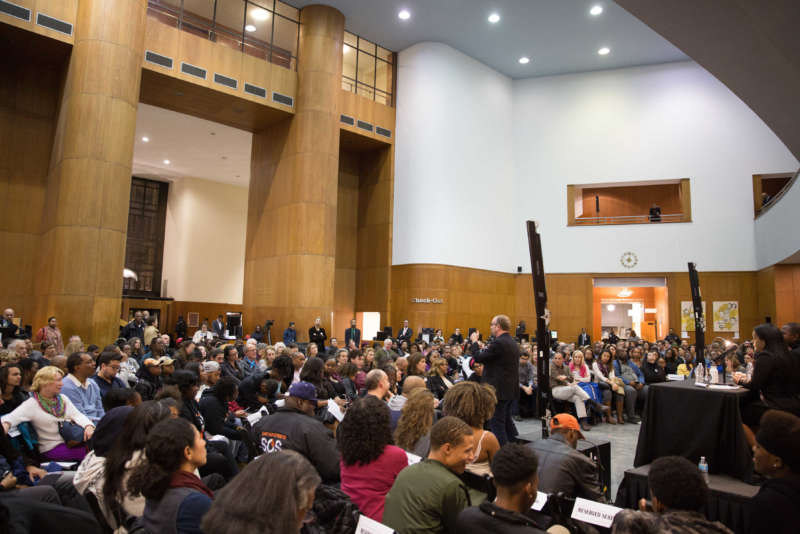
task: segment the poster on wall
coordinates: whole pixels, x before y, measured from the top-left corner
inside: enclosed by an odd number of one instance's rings
[[[695,331],[695,326],[693,305],[692,301],[681,301],[680,306],[681,332]],[[706,307],[706,302],[702,300],[702,306],[703,316],[707,322]]]
[[[188,326],[191,328],[198,328],[199,326],[199,312],[190,312],[187,314],[188,322]]]
[[[713,330],[717,332],[739,332],[739,314],[738,301],[713,301]]]

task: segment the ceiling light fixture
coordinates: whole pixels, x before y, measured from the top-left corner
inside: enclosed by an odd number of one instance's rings
[[[521,64],[527,64],[531,61],[530,60],[528,57],[524,56],[522,57],[520,57],[518,61]]]
[[[603,47],[599,49],[597,53],[602,56],[607,55],[610,53],[610,48],[606,47]]]
[[[629,288],[625,288],[616,295],[621,298],[626,298],[632,295],[634,291],[627,289]]]
[[[500,15],[496,13],[493,13],[488,16],[488,21],[493,24],[494,24],[500,21]]]
[[[613,304],[608,304],[606,307],[607,311],[614,311],[615,309],[615,305]]]
[[[163,163],[166,165],[170,165],[170,163],[171,163],[169,159],[165,159],[164,161],[163,159]]]
[[[248,32],[255,32],[257,28],[254,25],[250,24],[245,26],[245,30]]]
[[[597,16],[603,13],[603,7],[599,5],[594,5],[590,10],[590,14],[594,16]]]
[[[149,137],[145,136],[144,136],[141,138],[142,142],[146,143],[149,142]]]
[[[402,20],[407,20],[409,19],[411,15],[409,11],[405,9],[403,9],[398,13],[398,17]]]
[[[256,8],[251,11],[251,17],[257,21],[263,21],[269,18],[270,13],[266,10],[261,8]]]

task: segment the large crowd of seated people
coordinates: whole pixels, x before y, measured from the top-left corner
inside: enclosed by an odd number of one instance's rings
[[[574,450],[576,441],[594,425],[639,424],[651,384],[682,377],[695,378],[700,368],[716,368],[726,380],[751,390],[742,403],[744,431],[754,452],[754,468],[767,479],[754,501],[753,515],[772,532],[787,532],[785,519],[800,499],[800,324],[757,326],[750,341],[738,344],[716,338],[699,357],[695,347],[672,332],[662,340],[645,341],[632,332],[592,343],[584,329],[575,343],[559,342],[543,351],[518,328],[519,398],[512,403],[516,421],[537,416],[538,360],[546,357],[552,400],[551,438],[526,445],[511,437],[505,446],[488,427],[499,401],[495,388],[484,379],[484,365],[471,357],[492,338],[472,344],[457,328],[446,340],[441,330],[423,340],[405,322],[397,338],[366,342],[354,321],[344,335],[344,348],[329,338],[318,320],[309,330],[309,343],[298,343],[293,322],[278,343],[267,345],[262,327],[241,339],[224,339],[220,325],[204,323],[191,337],[183,320],[172,336],[158,331],[158,322],[139,311],[112,344],[86,346],[78,336],[63,339],[55,316],[30,339],[6,321],[0,358],[0,532],[80,531],[126,533],[354,532],[361,513],[401,534],[429,532],[563,532],[563,527],[529,512],[538,491],[605,502],[603,492],[592,482],[594,465]],[[696,467],[681,458],[662,458],[654,462],[649,474],[652,501],[618,515],[614,532],[678,532],[685,524],[693,532],[729,532],[724,525],[706,521],[695,506],[708,490]],[[473,481],[491,481],[491,492]],[[5,310],[3,319],[13,319],[13,310]]]

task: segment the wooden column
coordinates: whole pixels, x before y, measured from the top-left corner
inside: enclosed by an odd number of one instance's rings
[[[307,330],[318,315],[330,337],[333,333],[331,323],[334,299],[339,143],[338,96],[341,84],[344,17],[339,11],[327,6],[313,5],[300,10],[298,89],[295,116],[254,135],[253,141],[249,195],[243,302],[246,307],[246,328],[269,319],[276,320],[272,340],[278,339],[290,320],[297,322],[298,340],[307,341]]]
[[[62,93],[48,175],[46,198],[36,260],[34,329],[41,327],[49,315],[56,315],[64,335],[80,334],[85,343],[107,344],[117,338],[120,312],[134,138],[141,72],[147,0],[80,0],[75,31],[75,40]]]

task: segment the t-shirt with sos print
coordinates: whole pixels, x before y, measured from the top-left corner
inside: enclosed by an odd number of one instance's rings
[[[340,481],[340,454],[336,447],[335,439],[332,432],[314,417],[293,408],[283,407],[273,414],[262,418],[253,427],[254,437],[261,451],[267,455],[285,450],[292,450],[304,455],[315,467],[324,483],[335,483]]]

